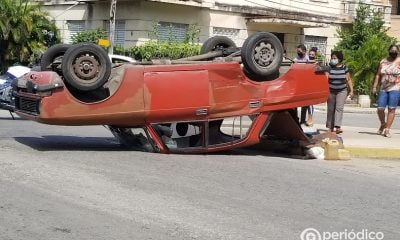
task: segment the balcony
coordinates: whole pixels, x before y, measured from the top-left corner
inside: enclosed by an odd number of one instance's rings
[[[342,23],[350,23],[353,21],[356,16],[356,10],[358,7],[358,0],[354,1],[344,1],[340,3],[341,7],[340,16],[339,18]],[[364,4],[368,5],[374,10],[383,13],[383,17],[386,25],[389,25],[390,23],[391,16],[392,6],[389,1],[365,0]]]

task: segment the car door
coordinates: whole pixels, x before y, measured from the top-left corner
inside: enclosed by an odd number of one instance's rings
[[[177,68],[171,66],[160,69],[150,69],[144,73],[144,87],[145,107],[147,114],[146,120],[149,122],[166,122],[182,120],[197,120],[205,118],[208,114],[209,108],[209,85],[208,70]]]

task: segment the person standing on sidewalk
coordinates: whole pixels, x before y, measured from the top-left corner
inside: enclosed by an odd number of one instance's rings
[[[307,51],[307,50],[304,44],[299,44],[296,49],[297,54],[293,61],[296,63],[306,63],[310,62],[309,54],[308,56]],[[312,114],[311,117],[311,122],[309,121],[310,119],[306,122],[306,117],[307,111],[309,114],[309,118],[311,112],[310,107],[313,107],[311,106],[304,106],[302,107],[301,108],[300,121],[300,125],[304,125],[308,126],[312,125]],[[313,52],[314,54],[314,58],[315,56],[315,52]],[[315,61],[315,60],[310,61],[313,62]]]
[[[331,54],[330,67],[328,77],[330,91],[327,103],[327,116],[326,127],[328,128],[328,132],[333,132],[335,127],[336,134],[339,134],[343,132],[341,128],[345,101],[348,95],[351,99],[353,96],[353,84],[350,76],[349,69],[342,63],[343,59],[343,54],[339,51],[333,51]]]
[[[388,50],[389,52],[389,56],[381,61],[374,80],[372,92],[377,95],[377,88],[380,81],[380,90],[378,96],[378,107],[377,112],[381,125],[378,130],[378,134],[387,137],[391,137],[390,130],[395,117],[395,111],[399,101],[400,93],[400,76],[399,78],[400,70],[400,59],[398,56],[399,48],[395,45],[391,45]],[[387,106],[388,108],[387,120],[385,118],[385,110]]]
[[[306,126],[313,126],[313,121],[314,107],[313,105],[309,105],[301,108],[301,123],[305,123]],[[316,47],[312,47],[309,51],[308,55],[308,59],[310,63],[317,63],[316,54],[317,56],[317,49]],[[306,122],[305,118],[306,120],[306,115],[308,115],[307,120]]]

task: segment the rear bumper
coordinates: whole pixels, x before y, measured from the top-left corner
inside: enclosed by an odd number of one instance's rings
[[[60,77],[56,73],[52,72],[30,72],[23,77],[15,80],[13,83],[15,102],[15,110],[18,114],[22,113],[24,117],[32,118],[33,117],[35,118],[40,115],[41,105],[41,101],[43,97],[50,96],[52,95],[53,91],[64,88],[64,84]]]

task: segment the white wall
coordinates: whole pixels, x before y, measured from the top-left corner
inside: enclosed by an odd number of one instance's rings
[[[315,14],[320,13],[324,15],[336,15],[340,14],[340,5],[341,1],[335,0],[294,0],[296,1],[290,0],[275,0],[271,1],[259,0],[253,0],[249,1],[243,0],[234,0],[236,1],[228,0],[215,0],[215,3],[220,4],[224,4],[228,5],[232,4],[242,6],[265,7],[269,7],[277,9],[293,11],[304,12]]]
[[[280,23],[249,23],[244,14],[231,12],[221,11],[223,5],[249,6],[255,8],[262,8],[263,6],[274,7],[278,9],[289,10],[301,13],[308,13],[319,14],[329,16],[336,16],[341,13],[341,8],[343,3],[354,2],[352,1],[324,0],[276,0],[272,1],[258,0],[251,0],[251,2],[244,0],[207,0],[200,3],[206,7],[187,6],[183,5],[190,2],[180,2],[180,4],[172,4],[164,2],[178,2],[175,0],[155,0],[154,2],[146,1],[119,1],[117,5],[116,15],[116,19],[122,19],[126,21],[125,28],[125,47],[132,46],[147,40],[149,32],[152,31],[155,23],[160,21],[191,24],[197,24],[200,29],[200,42],[203,42],[212,35],[213,27],[231,28],[239,31],[236,42],[240,47],[249,34],[258,31],[265,31],[285,33],[285,40],[284,44],[289,56],[293,55],[295,50],[295,46],[304,41],[304,35],[327,37],[327,53],[329,53],[338,40],[335,35],[337,23],[332,22],[328,28],[304,28],[299,25]],[[90,4],[80,4],[70,8],[74,2],[70,4],[64,4],[70,1],[57,5],[52,5],[48,3],[45,7],[55,19],[57,25],[61,30],[61,34],[66,42],[69,38],[69,33],[67,24],[67,20],[86,20],[90,19],[88,26],[92,28],[99,27],[103,27],[103,22],[108,20],[110,3],[107,1],[95,1]]]

